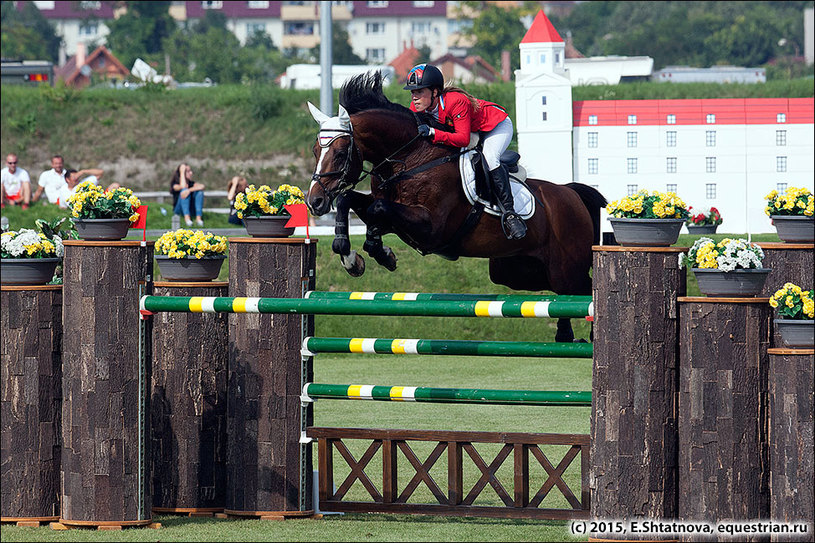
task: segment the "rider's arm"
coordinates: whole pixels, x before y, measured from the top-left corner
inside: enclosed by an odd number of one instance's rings
[[[433,137],[433,143],[439,143],[461,148],[468,146],[470,139],[472,116],[471,106],[467,97],[459,93],[451,92],[445,96],[446,101],[445,110],[446,120],[452,120],[453,132],[447,132],[440,130],[435,130]]]

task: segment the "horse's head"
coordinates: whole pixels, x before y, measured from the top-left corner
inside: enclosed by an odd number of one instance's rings
[[[313,147],[313,153],[316,159],[316,165],[305,201],[312,213],[317,216],[323,215],[329,211],[334,200],[341,193],[354,187],[358,181],[363,162],[359,150],[354,142],[354,137],[349,114],[341,104],[338,116],[330,117],[309,102],[308,106],[314,119],[321,125],[317,139]]]

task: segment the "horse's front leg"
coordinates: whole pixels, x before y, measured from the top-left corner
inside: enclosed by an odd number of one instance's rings
[[[356,251],[352,251],[349,236],[349,213],[353,192],[340,194],[336,200],[335,231],[335,235],[332,245],[332,251],[340,256],[342,265],[351,276],[358,277],[364,273],[365,268],[365,264],[364,260]]]
[[[366,239],[363,248],[376,262],[390,271],[395,271],[397,264],[397,259],[391,248],[386,246],[382,242],[382,233],[381,228],[374,227],[368,224],[366,212],[374,200],[372,196],[354,192],[348,195],[347,201],[355,212],[366,224]]]

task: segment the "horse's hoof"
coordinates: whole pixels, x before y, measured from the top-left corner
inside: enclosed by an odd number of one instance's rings
[[[581,338],[577,339],[574,339],[573,342],[576,343],[587,343],[589,342],[585,339]]]
[[[392,250],[388,247],[383,247],[383,256],[377,259],[377,262],[384,267],[389,271],[395,271],[397,267],[397,259],[395,255]]]
[[[347,257],[341,257],[342,263],[348,274],[354,277],[359,277],[363,275],[365,270],[365,261],[360,255],[355,252],[353,254]],[[352,262],[349,261],[353,258]]]

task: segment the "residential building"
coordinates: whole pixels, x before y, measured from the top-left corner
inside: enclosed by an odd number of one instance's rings
[[[93,79],[108,81],[125,81],[131,72],[104,46],[99,46],[91,53],[87,55],[84,43],[78,43],[76,55],[70,57],[66,63],[55,69],[55,78],[64,81],[69,87],[82,88],[90,84]]]
[[[611,202],[642,189],[675,192],[688,204],[697,208],[716,206],[725,220],[719,231],[738,233],[774,232],[769,219],[764,213],[765,195],[774,189],[781,191],[791,186],[803,186],[815,191],[815,170],[812,159],[815,154],[815,98],[666,100],[617,100],[573,101],[568,73],[569,60],[564,58],[565,43],[541,11],[521,43],[521,69],[516,72],[516,101],[518,144],[522,163],[531,176],[561,183],[575,181],[597,187]],[[603,230],[611,230],[603,220]]]

